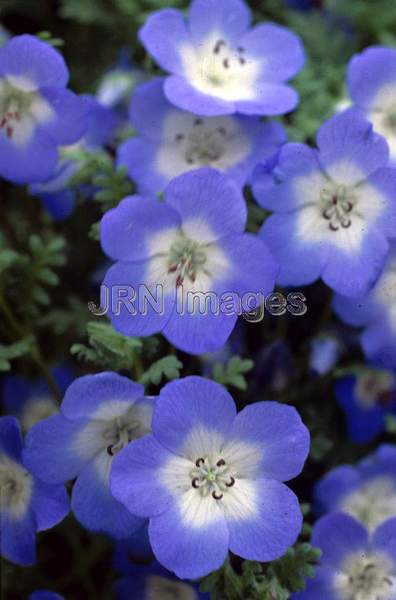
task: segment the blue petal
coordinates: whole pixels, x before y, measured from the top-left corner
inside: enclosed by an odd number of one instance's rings
[[[298,93],[292,88],[286,85],[277,83],[271,83],[262,79],[257,85],[257,95],[255,99],[251,100],[240,100],[235,102],[236,111],[248,115],[260,115],[273,116],[285,114],[290,112],[297,106],[299,99]]]
[[[365,552],[368,541],[368,532],[360,523],[353,518],[343,513],[333,513],[323,517],[316,523],[312,535],[311,542],[313,546],[319,547],[322,551],[322,558],[321,563],[325,566],[330,566],[335,569],[339,569],[346,557],[355,552]]]
[[[292,77],[303,67],[305,60],[304,50],[300,38],[298,37],[288,29],[271,23],[264,23],[256,26],[244,35],[239,44],[245,49],[248,56],[252,56],[256,59],[264,61],[264,76],[265,80],[276,82],[282,82]]]
[[[396,565],[396,518],[391,518],[393,519],[389,519],[383,523],[377,528],[372,537],[372,546],[377,550],[381,552],[386,554],[392,561],[395,569]]]
[[[28,509],[24,516],[18,519],[14,519],[4,513],[0,514],[1,523],[0,536],[0,543],[1,555],[11,561],[21,565],[32,565],[36,559],[35,537],[36,529],[36,524],[33,513]]]
[[[0,451],[15,459],[19,462],[20,460],[22,448],[22,438],[19,424],[16,418],[11,416],[6,416],[4,417],[0,417]]]
[[[393,238],[396,236],[396,200],[395,196],[396,182],[396,168],[385,167],[378,170],[367,178],[368,185],[373,186],[381,195],[383,199],[383,206],[382,211],[376,222],[376,226],[387,236]]]
[[[164,85],[164,91],[167,98],[171,103],[180,108],[198,115],[207,116],[214,116],[232,114],[236,112],[234,103],[214,96],[202,93],[192,86],[187,80],[180,76],[174,75],[167,78]]]
[[[75,193],[71,190],[64,190],[57,193],[47,193],[37,194],[40,198],[45,208],[50,214],[55,221],[61,221],[69,217],[73,212],[75,204]]]
[[[344,497],[350,493],[358,487],[361,481],[361,476],[356,468],[347,465],[340,466],[332,470],[323,477],[315,486],[314,494],[315,498],[315,504],[318,512],[322,513],[333,512],[337,511]]]
[[[86,419],[81,419],[73,421],[66,419],[62,414],[57,414],[39,422],[30,429],[26,437],[26,447],[23,454],[23,462],[30,471],[45,482],[54,484],[62,483],[75,478],[89,460],[86,456],[79,455],[74,446],[78,435],[87,423]]]
[[[354,56],[348,65],[347,80],[349,93],[354,103],[358,106],[364,109],[369,109],[376,95],[382,86],[396,81],[396,52],[393,48],[377,47],[367,48],[361,53]]]
[[[153,57],[160,67],[165,70],[175,73],[182,73],[182,66],[179,51],[180,46],[184,44],[191,44],[189,32],[188,33],[182,14],[178,11],[170,8],[158,11],[151,15],[139,32],[139,37],[146,49]]]
[[[189,26],[194,43],[198,45],[209,35],[214,32],[219,33],[219,37],[224,36],[230,43],[236,43],[249,27],[251,19],[251,15],[249,7],[241,0],[193,0],[190,6],[189,13]]]
[[[129,444],[119,453],[113,459],[110,481],[111,493],[118,500],[132,513],[145,518],[165,511],[172,501],[171,495],[160,480],[158,474],[159,469],[172,458],[172,454],[167,451],[152,435],[147,435]]]
[[[88,123],[89,102],[84,97],[79,97],[69,90],[53,87],[46,87],[41,90],[44,98],[50,105],[56,114],[55,118],[45,122],[41,127],[46,134],[57,143],[62,145],[71,144],[79,140],[86,130]]]
[[[64,600],[64,598],[58,594],[57,593],[45,590],[38,590],[29,595],[29,596],[28,600]]]
[[[104,372],[91,375],[86,375],[78,378],[70,385],[65,394],[62,406],[62,412],[67,418],[74,419],[88,418],[93,416],[100,406],[111,401],[119,401],[127,404],[131,404],[136,400],[144,395],[144,387],[138,384],[126,377],[113,372]]]
[[[235,402],[225,388],[217,383],[197,376],[190,376],[182,379],[173,381],[164,386],[161,390],[153,417],[152,430],[158,441],[171,451],[184,456],[183,447],[190,432],[200,427],[206,430],[213,431],[226,437],[236,416]]]
[[[226,558],[228,549],[229,535],[226,522],[219,509],[217,519],[206,526],[200,527],[193,527],[184,525],[181,515],[177,506],[173,505],[170,509],[151,519],[149,526],[149,536],[153,551],[157,559],[164,567],[173,572],[182,579],[196,579],[206,575],[220,568]]]
[[[66,488],[62,485],[52,485],[42,482],[35,478],[32,499],[32,509],[36,519],[38,531],[49,529],[55,526],[65,518],[69,512],[69,500]]]
[[[157,77],[152,80],[138,86],[134,92],[131,101],[129,113],[130,120],[134,128],[141,134],[156,142],[162,138],[163,121],[167,113],[171,111],[172,107],[166,99],[163,90],[165,78],[161,77]]]
[[[89,530],[106,533],[118,539],[127,538],[136,530],[140,528],[144,522],[141,518],[131,514],[125,507],[112,496],[109,485],[109,475],[112,458],[104,451],[98,455],[95,459],[84,467],[74,484],[71,503],[74,514],[81,524]]]
[[[248,560],[269,561],[274,560],[284,555],[286,551],[296,540],[301,530],[302,524],[302,516],[297,497],[289,488],[280,482],[267,479],[258,479],[254,481],[255,491],[254,514],[250,517],[241,518],[232,511],[231,516],[226,516],[230,537],[230,550],[236,554]]]
[[[26,35],[21,35],[13,38],[6,44],[0,48],[0,75],[11,75],[30,78],[38,87],[49,86],[59,86],[63,87],[67,84],[68,78],[68,71],[63,58],[60,53],[47,43],[38,40],[36,36]]]
[[[165,190],[165,199],[166,205],[171,207],[181,216],[183,231],[188,236],[191,228],[194,238],[203,243],[207,243],[234,233],[241,233],[245,227],[247,215],[246,204],[241,191],[235,183],[223,174],[216,170],[208,168],[203,168],[179,176],[172,180]]]
[[[117,164],[126,167],[129,176],[135,183],[140,194],[153,197],[163,191],[168,181],[156,168],[156,159],[158,152],[158,144],[142,138],[133,138],[128,140],[119,146],[118,151]]]
[[[127,260],[132,261],[141,260],[149,257],[151,253],[149,244],[153,236],[163,230],[180,227],[180,216],[169,206],[154,200],[137,196],[128,196],[122,200],[117,207],[106,212],[101,221],[100,228],[101,245],[107,255],[116,260]]]
[[[298,413],[294,407],[276,402],[265,401],[246,406],[237,416],[229,434],[229,438],[253,443],[256,447],[260,447],[262,452],[261,462],[258,468],[259,476],[281,481],[285,481],[297,476],[302,470],[309,451],[310,443],[310,436]]]

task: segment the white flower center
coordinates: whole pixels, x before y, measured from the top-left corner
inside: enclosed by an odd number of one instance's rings
[[[370,370],[358,376],[355,387],[355,393],[357,398],[357,402],[364,408],[371,408],[377,405],[384,408],[388,407],[393,399],[395,392],[395,384],[394,377],[390,372],[382,371]]]
[[[147,581],[146,591],[147,595],[147,600],[196,600],[196,595],[194,589],[189,585],[185,583],[168,579],[158,576],[150,576]]]
[[[129,442],[142,436],[150,432],[149,430],[141,419],[137,418],[133,406],[126,413],[115,418],[106,425],[102,432],[102,436],[106,443],[106,448],[107,452],[111,457],[124,448]]]
[[[342,600],[392,600],[396,591],[396,574],[390,560],[385,556],[377,554],[368,555],[360,554],[351,556],[343,566],[342,571],[335,576],[334,585],[337,592]]]
[[[370,531],[374,531],[378,525],[389,518],[396,517],[396,488],[395,483],[390,477],[382,476],[378,476],[369,481],[343,499],[339,509],[354,517],[366,525]]]
[[[168,255],[168,274],[174,274],[176,277],[176,286],[178,287],[182,285],[186,277],[193,283],[194,283],[200,270],[205,272],[205,264],[207,261],[207,254],[204,245],[188,238],[181,232],[171,246]]]
[[[202,497],[208,496],[210,493],[215,500],[221,500],[226,492],[235,485],[236,481],[235,477],[231,473],[230,467],[223,458],[219,458],[215,463],[209,458],[199,457],[195,462],[195,467],[190,473],[192,487],[198,491]]]
[[[334,184],[330,187],[322,190],[320,194],[320,198],[323,204],[323,208],[322,215],[324,219],[328,221],[329,229],[332,231],[338,231],[340,227],[345,229],[350,227],[352,223],[351,218],[352,212],[357,199],[352,189],[351,189],[344,185]]]
[[[10,513],[12,517],[17,518],[24,514],[32,493],[33,484],[31,475],[19,464],[4,454],[0,456],[0,507],[1,511],[5,511]]]
[[[375,288],[373,293],[374,297],[383,307],[385,311],[389,316],[390,323],[393,330],[396,331],[396,259],[394,259],[386,267]]]
[[[222,158],[227,150],[227,143],[229,139],[229,134],[226,128],[222,126],[214,128],[207,126],[203,118],[196,118],[193,123],[193,128],[185,134],[181,132],[176,133],[175,140],[178,144],[184,156],[187,165],[205,166],[214,164]]]

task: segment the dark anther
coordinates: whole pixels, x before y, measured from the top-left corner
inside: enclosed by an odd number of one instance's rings
[[[347,202],[346,212],[348,213],[352,211],[353,205],[351,202]]]
[[[199,478],[194,478],[192,481],[192,487],[196,489],[199,487]]]
[[[226,132],[225,128],[220,126],[220,127],[217,128],[217,130],[221,135],[226,136]]]
[[[201,457],[197,459],[195,463],[198,468],[203,464],[205,463],[205,459]]]
[[[202,125],[201,124],[203,123],[203,119],[199,118],[197,118],[194,120],[194,124],[193,122],[194,126]]]
[[[216,44],[215,45],[213,50],[214,54],[219,54],[220,51],[222,46],[225,46],[226,44],[224,40],[218,40]]]
[[[187,157],[189,158],[186,158],[186,162],[189,164],[194,164],[194,159],[191,158],[191,157]]]
[[[113,446],[111,445],[110,444],[107,448],[107,453],[111,456],[115,455],[114,454],[113,450]]]
[[[245,52],[245,48],[240,46],[238,48],[237,46],[237,50],[239,53],[243,53]]]
[[[338,231],[339,229],[339,227],[330,222],[329,227],[332,231]]]
[[[245,59],[242,57],[240,57],[239,60],[240,64],[242,65],[246,64],[246,59]]]
[[[225,484],[228,487],[232,487],[235,483],[235,479],[232,477],[230,477],[230,481]]]
[[[223,64],[224,68],[228,69],[230,66],[229,59],[227,58],[223,60]]]
[[[322,214],[322,215],[326,220],[330,220],[332,216],[333,212],[333,209],[331,208],[329,209],[325,209]]]
[[[342,222],[341,224],[343,228],[349,228],[351,225],[351,221],[349,218],[346,222]]]
[[[175,136],[175,140],[178,141],[182,141],[180,140],[184,139],[184,134],[180,133],[179,133]]]
[[[219,467],[224,466],[226,463],[224,459],[219,459],[221,460],[217,461],[216,465]]]
[[[216,494],[218,493],[214,491],[212,492],[212,496],[216,501],[217,499],[217,501],[222,499],[223,498],[223,494]]]

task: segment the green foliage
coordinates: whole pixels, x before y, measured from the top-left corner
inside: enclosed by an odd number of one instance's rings
[[[153,363],[145,373],[140,378],[139,382],[145,385],[152,384],[158,385],[163,378],[170,380],[180,377],[180,372],[184,365],[173,355],[168,355]]]
[[[309,543],[301,542],[290,548],[283,557],[270,563],[263,564],[258,562],[248,561],[243,561],[241,573],[236,573],[228,559],[221,569],[203,579],[201,586],[201,591],[210,593],[211,600],[288,600],[290,594],[304,590],[306,583],[306,578],[314,577],[315,565],[320,557],[320,550],[312,547]]]
[[[62,47],[64,44],[64,40],[60,39],[62,38],[53,37],[51,33],[47,31],[42,31],[37,34],[38,38],[43,41],[51,45],[56,48],[57,47]]]
[[[7,346],[0,344],[0,371],[9,371],[11,367],[10,361],[13,359],[28,355],[31,353],[34,343],[34,338],[30,336],[26,338]]]
[[[245,376],[254,366],[254,362],[249,359],[243,359],[236,355],[229,359],[226,365],[220,363],[216,363],[213,368],[213,379],[219,383],[227,386],[227,385],[235,387],[240,390],[247,390],[247,384]]]
[[[369,45],[374,43],[387,44],[396,42],[396,0],[374,0],[354,1],[345,2],[345,0],[325,0],[325,5],[329,12],[345,19],[349,26],[353,27],[355,35],[359,36],[362,45]]]

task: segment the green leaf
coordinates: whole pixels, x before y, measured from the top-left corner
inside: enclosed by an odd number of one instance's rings
[[[29,336],[10,345],[6,346],[0,344],[0,371],[9,371],[11,367],[10,361],[13,359],[28,355],[30,354],[34,345],[35,341],[33,336]]]
[[[242,390],[247,390],[247,383],[244,374],[250,371],[254,367],[254,362],[249,359],[243,359],[236,355],[229,360],[226,366],[221,363],[216,363],[213,368],[213,379],[223,385],[230,385]]]
[[[177,379],[180,375],[180,371],[183,367],[183,364],[173,355],[169,355],[160,359],[151,365],[149,369],[144,373],[140,379],[140,383],[147,385],[151,383],[157,385],[158,385],[163,377],[169,380]]]

